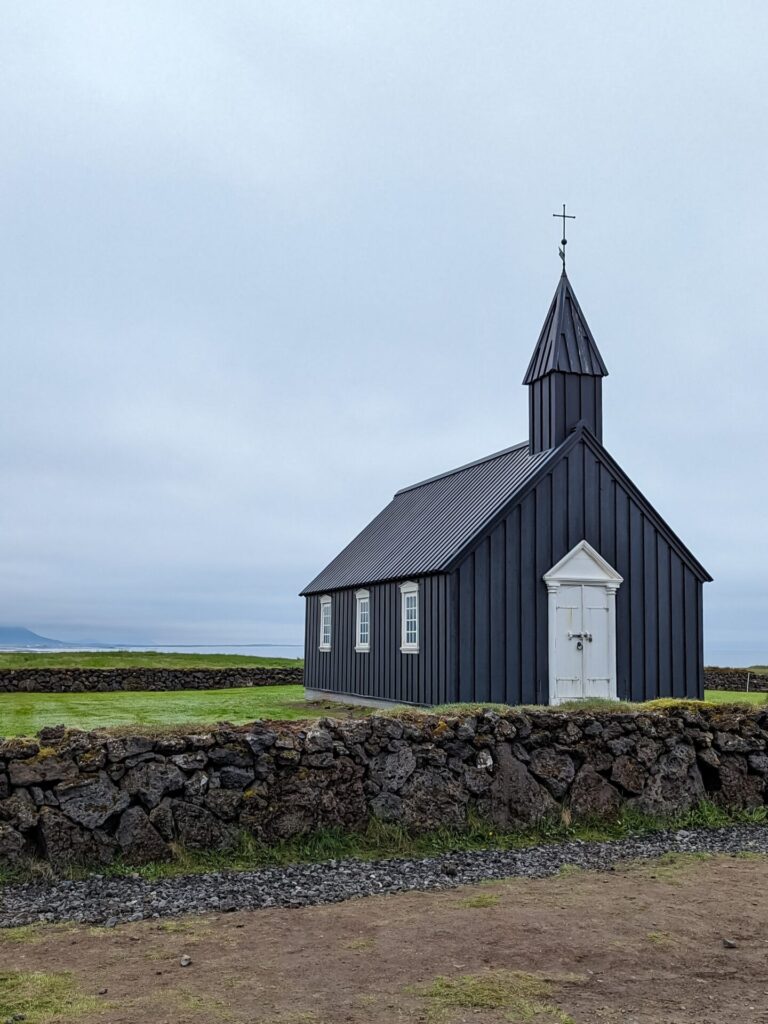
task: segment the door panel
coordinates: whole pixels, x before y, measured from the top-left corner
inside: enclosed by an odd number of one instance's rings
[[[584,696],[589,697],[610,697],[611,682],[610,677],[608,636],[609,624],[609,612],[607,591],[604,587],[584,586],[583,613],[584,630],[591,635],[592,639],[584,644]]]
[[[561,586],[556,597],[556,611],[557,623],[555,643],[557,696],[559,700],[580,699],[583,695],[583,651],[579,651],[577,640],[569,638],[569,634],[582,632],[582,586]]]

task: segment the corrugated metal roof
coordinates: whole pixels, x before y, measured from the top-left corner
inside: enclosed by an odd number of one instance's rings
[[[434,572],[442,571],[492,516],[521,489],[551,453],[546,451],[530,455],[528,442],[518,445],[399,491],[382,511],[301,593],[308,594]]]
[[[527,385],[553,371],[593,376],[607,376],[608,372],[564,270],[563,271],[523,382]]]

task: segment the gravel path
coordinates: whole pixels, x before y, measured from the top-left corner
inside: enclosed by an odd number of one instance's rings
[[[448,854],[426,859],[395,859],[376,861],[342,860],[241,872],[219,872],[148,881],[139,877],[117,878],[93,876],[85,880],[17,884],[0,888],[0,929],[39,922],[78,922],[111,926],[121,922],[194,913],[274,907],[294,907],[337,902],[371,895],[452,887],[488,879],[550,876],[566,865],[595,870],[610,870],[618,861],[657,857],[667,852],[729,854],[749,851],[768,855],[768,826],[736,826],[727,828],[670,831],[606,842],[566,842],[510,851],[484,851]]]

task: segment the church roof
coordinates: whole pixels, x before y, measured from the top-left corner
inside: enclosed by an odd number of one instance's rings
[[[638,505],[653,527],[661,533],[700,580],[711,581],[709,574],[582,422],[558,447],[531,454],[526,442],[398,491],[390,502],[326,567],[301,593],[306,595],[429,574],[450,571],[459,557],[510,502],[522,496],[530,484],[581,441],[587,444],[625,491]]]
[[[523,382],[527,385],[553,371],[592,376],[607,376],[608,372],[565,271],[563,271]]]
[[[308,594],[394,579],[443,571],[493,516],[527,484],[552,451],[530,454],[528,443],[523,443],[400,490],[382,511],[301,593]]]

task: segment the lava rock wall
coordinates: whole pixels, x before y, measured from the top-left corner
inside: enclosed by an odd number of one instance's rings
[[[768,675],[759,675],[746,669],[718,668],[705,668],[705,689],[730,691],[739,692],[746,691],[748,683],[750,691],[761,692],[768,692]]]
[[[71,862],[107,864],[118,856],[133,864],[170,857],[172,842],[193,849],[223,849],[234,844],[243,829],[268,843],[331,826],[357,830],[373,817],[421,831],[443,826],[462,828],[471,812],[501,828],[522,827],[569,812],[574,818],[612,818],[628,807],[653,815],[667,815],[690,808],[707,799],[731,809],[764,805],[768,778],[768,709],[683,708],[633,713],[526,712],[501,715],[491,712],[455,717],[427,715],[290,723],[262,723],[180,735],[126,735],[46,729],[36,739],[16,738],[0,741],[0,862],[11,863],[31,854],[59,865]]]
[[[173,669],[136,667],[111,669],[51,668],[0,669],[0,692],[33,692],[52,693],[85,692],[200,690],[290,684],[303,684],[303,668],[269,668]]]

